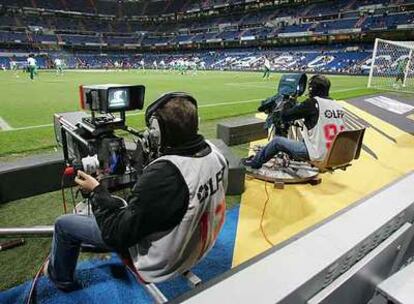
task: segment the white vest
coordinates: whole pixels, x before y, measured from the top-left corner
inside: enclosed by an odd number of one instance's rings
[[[207,254],[214,244],[224,222],[226,209],[225,196],[227,186],[228,170],[227,161],[214,145],[208,143],[213,151],[204,157],[188,157],[173,155],[162,156],[153,162],[167,160],[177,167],[186,183],[189,193],[189,204],[186,212],[181,222],[171,230],[152,234],[146,237],[137,244],[129,249],[134,264],[143,280],[147,282],[159,282],[169,279],[190,269]]]
[[[345,129],[344,116],[343,108],[337,103],[335,101],[318,97],[315,97],[319,111],[319,117],[317,123],[312,129],[308,130],[305,125],[303,125],[302,136],[308,151],[309,157],[311,161],[320,161],[324,159],[331,146],[334,139],[339,132]]]

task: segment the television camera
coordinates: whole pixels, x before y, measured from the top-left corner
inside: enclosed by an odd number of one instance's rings
[[[89,174],[97,177],[104,186],[111,190],[115,190],[131,186],[137,179],[145,165],[153,158],[156,151],[149,141],[148,130],[140,133],[126,125],[126,111],[142,109],[144,104],[145,87],[141,85],[126,85],[108,84],[102,85],[79,86],[81,108],[91,113],[81,112],[58,113],[54,115],[54,125],[56,140],[62,147],[66,167],[64,175],[69,176],[75,175],[77,170],[82,170]],[[115,132],[120,131],[134,136],[134,142],[127,147],[124,138]]]
[[[297,98],[305,93],[307,81],[307,75],[303,72],[298,74],[284,74],[281,78],[276,95],[268,98],[262,101],[257,111],[264,112],[267,116],[265,126],[268,129],[273,129],[274,133],[281,136],[287,137],[289,129],[291,125],[283,123],[281,117],[281,113],[285,110],[294,107],[297,103]]]

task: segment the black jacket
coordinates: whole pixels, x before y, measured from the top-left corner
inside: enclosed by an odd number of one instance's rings
[[[150,234],[171,229],[179,224],[187,210],[189,199],[188,188],[181,174],[173,164],[167,161],[159,161],[146,167],[133,188],[131,195],[128,199],[128,206],[124,207],[122,202],[111,197],[107,189],[101,185],[96,188],[92,195],[92,208],[98,225],[101,231],[104,242],[109,246],[118,251],[124,251],[129,247],[138,243],[140,239]],[[196,140],[182,147],[170,151],[166,154],[171,154],[192,157],[198,157],[206,155],[212,151],[204,140],[202,136],[198,136]]]
[[[314,98],[307,98],[304,102],[300,103],[292,108],[285,110],[281,113],[281,117],[284,123],[289,122],[301,119],[304,119],[304,123],[309,131],[311,129],[317,124],[319,117],[319,110],[317,102]]]

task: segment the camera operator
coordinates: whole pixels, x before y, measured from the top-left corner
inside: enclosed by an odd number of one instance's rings
[[[259,169],[263,164],[267,162],[279,152],[284,152],[294,159],[308,161],[319,161],[324,159],[337,133],[344,129],[344,122],[343,120],[344,112],[341,106],[333,100],[329,98],[330,81],[325,76],[319,75],[314,75],[309,81],[309,98],[292,108],[284,110],[281,114],[281,119],[285,123],[303,119],[303,129],[301,133],[303,140],[294,140],[279,136],[275,136],[262,150],[255,155],[243,160],[243,164],[254,169]]]
[[[49,263],[45,267],[45,272],[58,288],[69,292],[77,287],[74,274],[81,244],[88,244],[100,249],[117,252],[122,254],[129,253],[141,277],[148,282],[158,282],[163,281],[190,269],[202,258],[214,244],[225,218],[225,193],[227,185],[228,165],[224,157],[215,146],[205,140],[198,132],[198,118],[196,102],[194,98],[183,93],[168,93],[149,106],[146,113],[147,125],[158,141],[161,156],[149,164],[134,186],[126,206],[120,199],[115,199],[99,181],[83,172],[79,171],[75,181],[85,191],[90,192],[93,213],[94,217],[71,214],[59,217],[56,222]]]

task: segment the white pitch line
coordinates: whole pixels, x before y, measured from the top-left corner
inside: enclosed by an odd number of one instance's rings
[[[256,82],[248,83],[235,83],[231,82],[229,83],[225,83],[225,85],[231,86],[235,86],[249,88],[256,88],[269,89],[273,89],[277,86],[274,85],[270,86],[263,83],[261,86],[260,83]],[[332,93],[341,92],[351,91],[359,89],[365,88],[367,87],[356,87],[354,88],[350,88],[338,90],[335,90],[331,91]]]
[[[241,101],[233,102],[225,102],[213,104],[200,105],[199,108],[205,108],[219,106],[226,105],[230,105],[241,104],[250,103],[256,101],[260,101],[264,99],[265,98],[262,98],[258,99],[253,99]]]
[[[270,86],[265,84],[259,85],[261,84],[256,82],[255,83],[225,83],[225,85],[230,86],[242,87],[247,88],[258,88],[269,89],[273,89],[276,87],[274,83],[272,86]]]
[[[219,106],[231,105],[244,104],[263,100],[265,98],[260,98],[258,99],[251,99],[242,101],[228,102],[223,102],[212,104],[210,104],[200,105],[199,108],[207,108]],[[54,125],[52,124],[46,124],[42,125],[30,126],[25,127],[6,129],[1,130],[4,132],[33,129],[39,128],[50,127]],[[366,87],[355,87],[357,88],[352,88],[337,90],[332,91],[333,93],[338,92],[343,92],[357,90]],[[130,113],[125,116],[138,116],[143,115],[146,113],[142,111],[143,112],[134,113]]]
[[[43,124],[43,125],[27,126],[25,127],[13,128],[10,130],[3,130],[6,131],[17,131],[21,130],[34,129],[39,128],[50,127],[54,125],[52,124]]]
[[[199,108],[205,108],[218,106],[229,105],[242,104],[249,103],[262,100],[263,99],[252,99],[248,100],[233,102],[224,102],[212,104],[200,105]],[[17,128],[5,129],[1,130],[4,132],[5,131],[11,132],[9,131],[15,131],[32,129],[50,127],[54,125],[52,124],[42,124],[44,125],[40,125],[21,127]],[[141,111],[143,112],[134,113],[130,113],[125,116],[140,116],[145,114],[145,112]]]
[[[6,131],[13,130],[13,129],[1,116],[0,118],[0,130]]]
[[[250,103],[256,101],[264,100],[262,98],[260,99],[253,99],[241,101],[233,102],[223,102],[219,103],[202,105],[198,106],[198,108],[204,108],[220,106],[229,105],[241,104]],[[135,113],[127,114],[127,116],[135,116],[144,115],[144,112],[137,112],[139,113]]]
[[[358,87],[343,89],[330,91],[333,93],[344,92],[357,90],[361,89],[365,89],[367,87],[365,86],[362,87]]]

